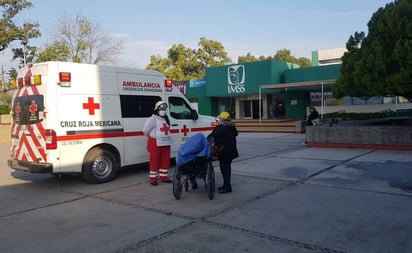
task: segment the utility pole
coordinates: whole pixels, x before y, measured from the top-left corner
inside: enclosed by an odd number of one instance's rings
[[[1,105],[3,102],[4,94],[5,86],[4,81],[4,77],[3,60],[3,53],[5,52],[1,51],[0,53],[1,53],[0,57],[1,61],[1,74],[2,78],[1,79],[1,97],[0,101]]]
[[[5,71],[4,73],[3,63],[1,66],[2,83],[2,88],[4,91],[4,83],[5,83],[4,79],[4,75]]]
[[[23,39],[22,38],[21,43],[23,46],[23,67],[27,66],[26,65],[26,49],[28,42],[28,40],[27,39]]]

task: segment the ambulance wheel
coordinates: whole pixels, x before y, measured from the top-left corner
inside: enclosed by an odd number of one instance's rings
[[[173,193],[174,197],[178,200],[181,198],[182,190],[181,178],[181,174],[180,170],[176,167],[174,172],[173,179]]]
[[[87,153],[85,159],[84,164],[82,170],[82,175],[85,181],[95,184],[103,183],[111,181],[116,175],[118,170],[118,163],[115,155],[111,152],[105,149],[98,148],[94,148]]]
[[[215,193],[215,180],[214,169],[212,163],[212,161],[210,160],[207,165],[207,177],[206,175],[207,186],[208,196],[211,201],[214,197]]]

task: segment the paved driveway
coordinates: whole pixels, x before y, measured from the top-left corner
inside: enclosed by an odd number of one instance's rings
[[[200,190],[183,192],[180,200],[174,199],[171,184],[162,184],[155,188],[148,184],[148,170],[146,166],[135,166],[124,169],[115,180],[107,184],[91,185],[74,176],[59,178],[48,175],[36,175],[10,170],[6,165],[8,146],[0,143],[0,218],[0,238],[1,252],[200,252],[412,252],[412,152],[348,149],[331,149],[309,148],[301,144],[306,136],[298,134],[241,133],[239,139],[240,158],[233,163],[233,192],[229,194],[217,194],[213,200],[209,200],[200,180]],[[217,187],[222,183],[218,166],[215,162],[216,180]]]

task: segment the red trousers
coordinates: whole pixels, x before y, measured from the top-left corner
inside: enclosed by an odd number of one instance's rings
[[[168,172],[170,165],[170,146],[157,146],[155,138],[148,137],[147,145],[147,149],[149,153],[150,166],[150,170],[149,177],[150,182],[156,182],[159,175],[161,181],[165,181],[169,180],[168,176]]]

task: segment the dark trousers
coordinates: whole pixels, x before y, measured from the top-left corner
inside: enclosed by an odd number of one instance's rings
[[[219,160],[220,168],[223,179],[223,187],[226,188],[231,188],[231,166],[232,160]]]

